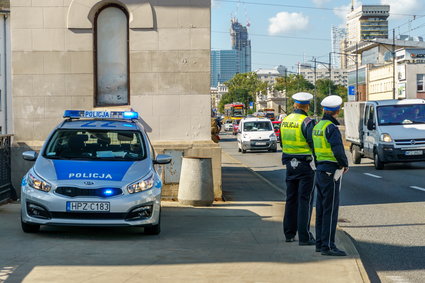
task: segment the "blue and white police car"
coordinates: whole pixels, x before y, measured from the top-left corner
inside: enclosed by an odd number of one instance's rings
[[[145,234],[160,234],[160,219],[162,183],[160,179],[158,164],[169,164],[172,157],[165,155],[156,155],[143,126],[138,122],[138,112],[66,110],[64,116],[65,120],[54,129],[43,146],[39,154],[33,151],[23,152],[23,159],[36,162],[23,178],[21,196],[21,222],[23,231],[30,233],[38,232],[41,225],[94,226],[143,226]]]

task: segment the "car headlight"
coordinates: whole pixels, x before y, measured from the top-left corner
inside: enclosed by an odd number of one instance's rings
[[[392,139],[390,135],[386,133],[382,133],[384,134],[381,134],[381,138],[379,139],[383,142],[387,142],[388,143],[392,142]]]
[[[277,139],[276,135],[274,134],[276,133],[272,133],[269,137],[271,141],[276,141]]]
[[[154,185],[155,181],[154,179],[154,175],[153,173],[148,176],[134,183],[127,186],[127,192],[131,194],[140,192],[145,191],[151,189]]]
[[[28,173],[27,182],[30,187],[40,191],[49,192],[51,189],[51,184],[43,180],[34,174]]]

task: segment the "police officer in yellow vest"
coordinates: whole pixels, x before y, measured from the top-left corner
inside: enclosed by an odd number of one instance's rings
[[[317,163],[316,176],[316,187],[317,191],[316,208],[316,252],[321,252],[322,255],[333,256],[346,256],[345,252],[337,248],[335,244],[335,235],[338,216],[339,202],[339,197],[342,174],[348,171],[348,161],[345,152],[340,132],[337,126],[339,124],[336,118],[339,113],[342,102],[341,96],[332,95],[325,98],[321,104],[324,109],[324,114],[322,120],[314,127],[313,132],[314,151]]]
[[[313,151],[312,131],[316,121],[307,116],[310,101],[314,96],[309,93],[301,92],[293,95],[292,97],[295,101],[294,106],[294,112],[283,119],[281,126],[281,132],[282,162],[286,167],[286,201],[283,225],[286,242],[294,242],[296,233],[298,232],[299,245],[314,245],[315,241],[313,236],[310,232],[310,223],[312,207],[314,186],[314,172],[310,164],[313,160]]]

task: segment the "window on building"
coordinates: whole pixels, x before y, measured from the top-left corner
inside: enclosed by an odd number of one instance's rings
[[[425,74],[417,74],[417,91],[425,91],[424,80],[425,78]]]
[[[97,14],[95,20],[95,97],[96,106],[121,105],[129,105],[129,78],[128,33],[128,15],[126,10],[117,5],[108,5],[100,10]]]

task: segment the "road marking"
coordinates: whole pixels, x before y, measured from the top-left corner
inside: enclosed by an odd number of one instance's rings
[[[425,188],[423,188],[416,186],[411,186],[409,187],[416,190],[425,191]]]
[[[365,175],[376,178],[383,178],[380,176],[369,173],[364,173],[364,175]]]
[[[409,282],[409,280],[401,276],[385,276],[389,279],[394,282],[405,283]]]

